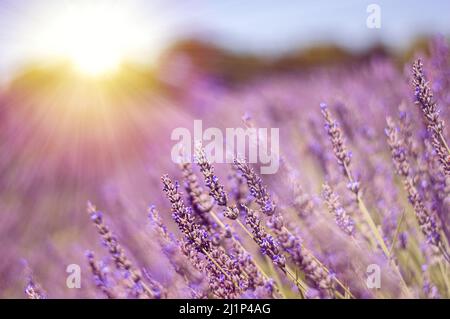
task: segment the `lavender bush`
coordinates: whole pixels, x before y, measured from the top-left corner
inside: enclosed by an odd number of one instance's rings
[[[406,63],[404,73],[390,58],[377,58],[350,66],[314,69],[300,73],[267,76],[243,85],[238,89],[205,84],[204,80],[194,81],[179,99],[183,108],[165,105],[167,112],[146,120],[134,119],[149,137],[159,129],[158,139],[169,137],[170,129],[188,123],[197,117],[213,127],[280,127],[280,168],[276,174],[259,176],[257,164],[249,164],[245,158],[236,158],[232,164],[209,163],[202,148],[196,147],[195,163],[174,164],[169,160],[169,146],[153,146],[143,163],[136,160],[109,179],[101,178],[101,183],[84,180],[85,190],[72,196],[61,195],[57,201],[78,200],[73,208],[77,213],[76,229],[65,223],[61,233],[41,220],[47,205],[25,206],[16,194],[27,194],[30,203],[47,200],[39,190],[20,189],[23,184],[4,173],[1,182],[16,186],[16,193],[2,196],[0,207],[9,213],[0,226],[4,246],[22,245],[20,250],[8,251],[0,264],[0,296],[21,296],[18,287],[30,298],[80,297],[107,298],[450,298],[450,154],[448,133],[450,78],[450,54],[445,42],[437,41],[432,44],[431,56]],[[25,208],[36,212],[29,224],[46,230],[52,235],[24,238],[35,245],[13,242],[24,226],[21,219]],[[66,289],[64,266],[75,262],[82,266],[82,289]],[[374,288],[367,284],[369,264],[380,268],[380,286]],[[25,257],[28,261],[25,274],[5,261]],[[104,211],[88,203],[87,214],[78,214],[89,197]],[[11,117],[8,122],[11,129],[19,122]],[[157,139],[148,138],[149,145],[157,145]],[[44,178],[35,173],[35,184]],[[45,181],[40,186],[48,190],[50,186]],[[85,162],[86,166],[100,164]]]

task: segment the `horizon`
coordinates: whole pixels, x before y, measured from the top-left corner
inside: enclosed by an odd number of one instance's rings
[[[376,1],[381,10],[381,29],[370,29],[366,26],[367,12],[367,5],[375,2],[353,0],[338,4],[330,1],[320,0],[320,5],[302,1],[293,3],[284,0],[282,6],[269,1],[249,1],[240,5],[238,1],[216,2],[194,1],[180,4],[175,1],[157,1],[147,2],[139,0],[125,2],[117,2],[118,9],[124,11],[133,24],[130,32],[139,33],[133,46],[126,54],[128,61],[147,65],[151,65],[169,46],[186,39],[194,39],[211,43],[224,49],[239,53],[250,54],[263,57],[278,56],[297,50],[324,45],[334,45],[353,52],[361,52],[375,45],[380,44],[394,51],[404,50],[413,44],[415,40],[421,37],[439,34],[446,36],[450,35],[450,22],[440,13],[450,11],[450,3],[438,0],[426,4],[417,2],[411,3],[402,0],[396,1]],[[38,31],[61,16],[62,13],[75,3],[71,1],[40,0],[16,1],[7,0],[0,3],[0,78],[5,81],[26,65],[53,60],[56,55],[46,42],[55,41],[46,39],[49,31]],[[80,1],[75,5],[84,4],[106,5],[108,1]],[[58,35],[60,40],[65,35]],[[71,38],[64,40],[70,43]]]

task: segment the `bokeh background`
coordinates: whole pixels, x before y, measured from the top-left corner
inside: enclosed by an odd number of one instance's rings
[[[24,297],[24,266],[29,265],[41,282],[51,289],[51,295],[59,297],[95,297],[91,289],[67,289],[65,267],[73,263],[85,265],[84,250],[102,250],[86,212],[86,201],[91,200],[108,213],[109,221],[122,238],[131,254],[160,277],[165,278],[164,261],[151,255],[156,243],[145,231],[146,207],[152,203],[168,208],[160,191],[160,176],[166,172],[176,175],[176,167],[170,160],[170,131],[179,126],[191,128],[193,119],[201,119],[208,125],[216,127],[238,127],[249,110],[256,119],[263,103],[298,103],[293,95],[282,95],[276,85],[265,87],[263,79],[279,79],[278,83],[290,82],[286,76],[297,75],[314,78],[324,70],[346,68],[351,70],[388,58],[398,69],[418,53],[427,54],[429,41],[437,36],[446,37],[450,32],[450,1],[367,1],[357,0],[335,1],[238,0],[216,1],[94,1],[0,0],[0,243],[2,247],[0,262],[0,298]],[[87,76],[79,72],[60,50],[62,45],[71,45],[75,41],[70,34],[58,32],[58,24],[67,11],[91,7],[101,8],[99,19],[111,8],[126,15],[126,23],[135,37],[121,58],[119,68],[112,73],[102,76]],[[371,29],[366,26],[367,6],[373,2],[381,7],[381,29]],[[309,103],[318,104],[332,85],[331,80],[321,90],[314,86]],[[73,21],[75,31],[83,26],[84,20]],[[89,287],[89,276],[83,276],[83,287]],[[302,112],[300,107],[289,112]]]

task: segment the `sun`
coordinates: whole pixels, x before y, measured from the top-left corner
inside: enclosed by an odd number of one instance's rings
[[[138,25],[132,12],[122,6],[104,2],[100,3],[96,2],[74,2],[71,6],[65,7],[63,11],[59,13],[57,17],[53,17],[51,24],[47,26],[44,35],[46,49],[55,52],[60,57],[69,60],[76,70],[86,75],[96,76],[116,71],[124,60],[140,48],[146,39],[145,30]]]
[[[67,16],[61,19],[61,31],[64,35],[62,45],[63,54],[68,58],[79,71],[89,75],[97,75],[115,71],[120,65],[123,59],[126,58],[127,52],[133,48],[133,40],[140,31],[133,28],[134,23],[120,8],[112,6],[97,6],[88,5],[81,7],[73,7],[68,12]]]
[[[61,31],[66,35],[62,44],[62,53],[66,55],[78,70],[84,73],[92,75],[96,75],[107,72],[111,72],[117,69],[125,55],[125,51],[128,46],[126,34],[131,33],[118,12],[102,12],[97,8],[93,7],[88,10],[77,10],[70,12],[70,15],[63,20]]]

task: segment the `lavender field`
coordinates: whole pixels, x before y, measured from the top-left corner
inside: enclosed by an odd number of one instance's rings
[[[154,70],[126,64],[117,76],[99,81],[74,74],[68,66],[28,67],[0,90],[0,241],[3,253],[0,262],[0,298],[228,298],[350,299],[357,298],[450,298],[450,44],[444,37],[435,36],[405,56],[374,50],[366,55],[345,55],[341,60],[333,50],[324,61],[286,59],[273,62],[228,54],[206,46],[200,50],[192,43],[166,54]],[[177,127],[192,130],[195,121],[201,120],[204,128],[241,128],[245,134],[256,128],[278,128],[280,139],[267,141],[278,146],[272,155],[277,161],[276,173],[261,174],[264,163],[251,161],[248,154],[235,154],[230,163],[214,163],[205,147],[192,143],[193,161],[177,163],[172,160],[176,142],[170,136]]]

